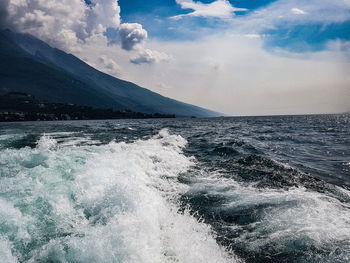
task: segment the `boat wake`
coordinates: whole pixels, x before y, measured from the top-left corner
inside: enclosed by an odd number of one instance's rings
[[[132,143],[114,142],[104,145],[86,145],[80,146],[68,143],[59,143],[52,137],[45,135],[39,139],[35,148],[6,149],[0,152],[1,167],[0,188],[0,258],[5,262],[192,262],[234,262],[238,261],[233,255],[217,244],[215,235],[210,226],[198,220],[186,209],[180,209],[180,197],[187,192],[189,186],[179,182],[178,177],[194,165],[193,158],[185,156],[182,151],[187,142],[181,136],[169,134],[167,130],[161,130],[157,135],[145,140],[138,140]]]

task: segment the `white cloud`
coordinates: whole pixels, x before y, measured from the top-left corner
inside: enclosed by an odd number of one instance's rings
[[[244,36],[248,38],[256,38],[254,39],[259,38],[262,37],[258,34],[245,34]]]
[[[108,57],[104,55],[103,55],[98,58],[98,64],[99,62],[98,68],[102,70],[103,71],[115,76],[120,76],[121,71],[119,66],[113,59]]]
[[[146,50],[140,50],[139,54],[135,57],[130,59],[130,62],[134,64],[140,65],[141,64],[151,64],[156,63],[162,61],[169,61],[170,59],[170,58],[167,54],[155,51],[153,51],[148,49],[144,49]]]
[[[242,34],[262,34],[265,30],[274,29],[280,25],[291,27],[297,25],[320,24],[341,23],[350,20],[350,1],[338,0],[278,0],[265,7],[252,12],[244,16],[237,17],[230,22],[230,26],[234,29],[236,33],[239,32]],[[305,15],[307,14],[313,14],[311,15]],[[301,8],[296,8],[297,6]]]
[[[322,52],[297,54],[285,52],[278,54],[271,54],[263,49],[263,38],[248,38],[243,35],[223,33],[188,42],[150,41],[149,46],[153,49],[161,48],[167,53],[173,56],[171,63],[155,64],[152,68],[142,64],[136,68],[125,66],[126,73],[123,77],[162,94],[182,101],[209,108],[229,114],[240,115],[275,114],[293,114],[339,112],[347,110],[349,106],[350,96],[350,62],[344,58],[344,47],[334,43],[331,49]],[[163,83],[168,89],[162,89],[158,84]]]
[[[8,16],[6,23],[7,26],[17,31],[29,33],[36,36],[54,46],[71,50],[81,41],[88,37],[87,26],[86,13],[88,9],[82,1],[78,0],[64,0],[60,1],[50,0],[45,1],[35,0],[28,0],[24,1],[14,0],[10,0],[7,10]]]
[[[92,0],[92,5],[88,6],[87,17],[87,22],[89,25],[89,27],[93,30],[101,26],[104,28],[110,27],[115,28],[119,27],[120,23],[120,8],[117,1],[115,0]]]
[[[147,31],[143,29],[141,24],[135,23],[123,23],[119,28],[119,34],[122,48],[126,50],[133,50],[136,45],[140,44],[147,39],[148,35],[147,36]]]
[[[207,4],[202,3],[198,1],[196,2],[192,0],[175,0],[180,5],[182,9],[191,9],[195,11],[187,14],[178,15],[171,18],[175,19],[179,19],[186,16],[207,17],[226,19],[231,18],[234,14],[234,12],[239,11],[245,11],[248,9],[242,8],[236,8],[232,6],[228,0],[217,0],[211,3]]]
[[[296,8],[292,8],[291,11],[293,14],[300,15],[305,15],[308,13],[300,9]]]
[[[146,50],[145,43],[148,36],[146,31],[141,24],[135,23],[121,23],[120,18],[120,9],[117,0],[92,0],[90,5],[85,4],[84,0],[12,0],[1,0],[0,8],[4,8],[0,11],[0,23],[4,26],[17,31],[31,34],[39,38],[53,46],[78,55],[83,51],[84,47],[87,43],[91,44],[95,41],[107,48],[108,44],[119,44],[125,51],[138,50]],[[111,28],[118,32],[117,39],[109,41],[104,34],[108,28]],[[155,62],[162,61],[157,55],[148,56],[150,61]],[[111,73],[111,69],[106,68],[109,73]],[[145,53],[152,53],[152,51],[148,51]],[[153,54],[158,54],[154,50]]]
[[[156,85],[159,89],[164,90],[168,89],[169,87],[163,83],[157,83]]]

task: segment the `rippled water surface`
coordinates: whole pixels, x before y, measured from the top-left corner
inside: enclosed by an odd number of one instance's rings
[[[126,120],[14,123],[0,123],[0,262],[248,262],[350,262],[350,115],[324,115],[320,116],[286,116],[201,119]]]

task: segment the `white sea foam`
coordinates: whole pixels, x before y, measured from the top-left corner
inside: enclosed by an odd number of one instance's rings
[[[45,135],[40,138],[37,142],[37,149],[40,150],[48,150],[55,149],[57,146],[57,141],[50,136],[49,136],[45,134]]]
[[[16,257],[12,255],[11,249],[12,249],[11,243],[10,243],[6,237],[0,237],[0,256],[1,262],[8,263],[17,263],[18,261]]]
[[[302,187],[294,188],[287,190],[283,189],[279,190],[266,188],[260,189],[238,183],[230,179],[226,179],[220,176],[214,176],[204,175],[201,177],[197,178],[198,182],[194,184],[189,191],[195,195],[196,192],[203,194],[203,191],[214,196],[224,196],[227,200],[226,204],[222,205],[224,210],[244,211],[249,208],[255,213],[259,207],[265,207],[258,216],[258,219],[248,225],[231,225],[232,230],[241,231],[240,236],[234,241],[246,244],[245,250],[255,252],[260,250],[267,246],[273,246],[276,251],[285,251],[289,249],[293,246],[293,242],[305,242],[311,244],[321,251],[326,249],[333,252],[327,256],[315,254],[312,262],[334,262],[335,258],[339,258],[340,262],[348,262],[350,259],[350,209],[349,205],[325,194],[309,190]],[[350,192],[342,188],[335,188],[344,195],[350,197]]]
[[[17,131],[11,131],[10,129],[9,133],[5,134],[0,134],[0,148],[7,147],[8,143],[11,143],[21,139],[25,137],[26,135],[25,133],[21,133]]]
[[[53,139],[53,142],[62,147],[78,146],[85,145],[94,145],[101,144],[101,142],[97,140],[93,140],[88,134],[80,134],[77,132],[52,132],[48,133],[45,133],[45,135],[39,139],[38,144],[40,144],[42,140]]]
[[[214,235],[209,226],[198,221],[187,212],[179,213],[177,204],[178,196],[188,190],[187,186],[178,182],[178,176],[194,164],[192,159],[185,156],[182,151],[187,142],[181,136],[171,135],[163,129],[159,134],[148,140],[139,140],[131,144],[111,142],[107,145],[99,146],[59,147],[56,140],[48,136],[41,137],[36,148],[8,149],[0,152],[1,167],[0,188],[0,208],[2,216],[0,223],[0,229],[10,223],[9,230],[0,234],[5,236],[0,241],[0,254],[10,262],[46,262],[50,260],[60,262],[225,262],[236,262],[215,241]],[[32,247],[28,253],[27,247]]]

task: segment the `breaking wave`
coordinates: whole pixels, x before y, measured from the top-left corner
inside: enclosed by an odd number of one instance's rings
[[[4,124],[0,128],[0,262],[82,262],[182,262],[245,262],[249,263],[304,262],[342,263],[350,262],[350,182],[349,178],[350,134],[349,117],[338,115],[290,116],[202,119],[129,120],[21,123]]]
[[[7,149],[0,152],[1,167],[0,188],[0,257],[6,262],[195,262],[236,262],[234,256],[216,243],[215,234],[211,227],[192,216],[188,210],[179,210],[179,197],[188,190],[188,186],[179,182],[178,177],[193,165],[193,158],[184,156],[182,150],[188,142],[180,136],[169,134],[167,130],[161,130],[158,135],[146,140],[138,140],[132,143],[117,143],[113,141],[105,145],[90,145],[78,146],[73,143],[61,143],[46,134],[38,140],[35,148],[25,147],[18,149]]]

